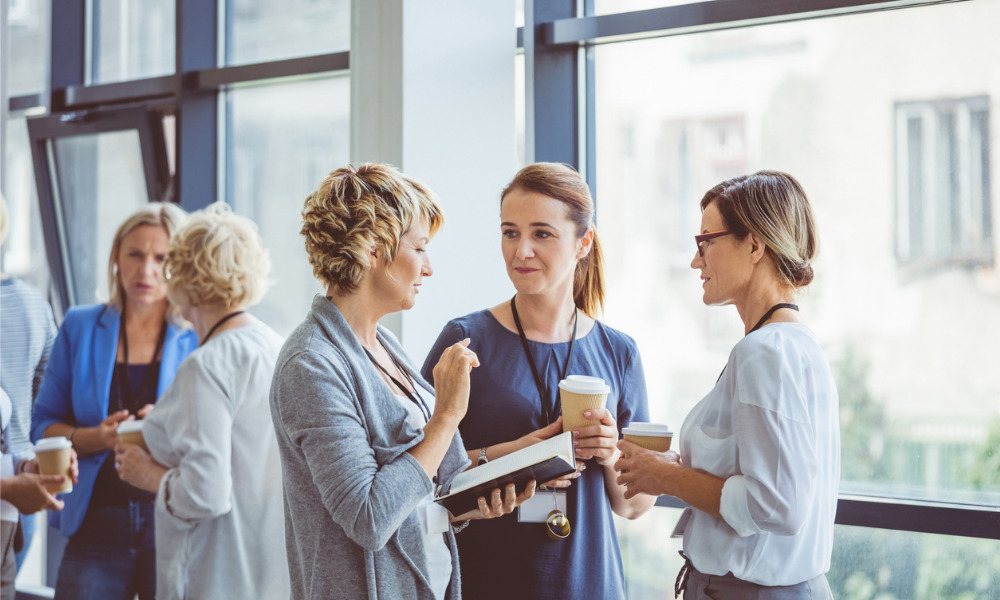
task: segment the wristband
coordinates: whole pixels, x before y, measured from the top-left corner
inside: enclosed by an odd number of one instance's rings
[[[67,440],[72,444],[73,438],[78,428],[76,427],[71,427],[66,436]]]

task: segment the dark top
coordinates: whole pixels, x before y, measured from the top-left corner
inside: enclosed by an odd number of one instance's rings
[[[122,375],[126,365],[122,363],[116,363],[109,392],[109,415],[125,408],[134,416],[145,404],[156,404],[156,387],[159,376],[160,361],[152,363],[127,365],[128,375],[127,381],[131,387],[131,394],[126,388],[126,380]],[[151,502],[155,501],[155,494],[135,487],[121,480],[115,467],[115,458],[113,450],[108,455],[101,466],[97,476],[89,510],[102,507],[127,505],[129,501]]]
[[[569,537],[555,542],[547,537],[542,523],[518,523],[516,513],[495,519],[472,522],[457,538],[462,571],[463,597],[476,599],[505,598],[532,599],[625,598],[623,569],[611,508],[604,486],[603,469],[591,460],[581,476],[568,489],[568,515],[573,530]],[[481,366],[472,370],[469,409],[459,428],[467,450],[510,441],[546,425],[537,388],[518,335],[502,326],[487,309],[448,322],[425,361],[422,372],[427,381],[433,382],[433,368],[446,347],[469,336],[471,349],[477,353]],[[599,376],[611,387],[606,407],[615,415],[619,431],[633,420],[648,421],[647,395],[640,357],[634,339],[598,321],[587,335],[576,340],[567,374]],[[528,341],[540,375],[549,388],[548,411],[555,418],[560,415],[557,382],[568,352],[568,342],[550,344]]]

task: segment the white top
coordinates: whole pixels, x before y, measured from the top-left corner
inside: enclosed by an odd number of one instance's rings
[[[269,391],[276,358],[284,340],[265,324],[258,323],[218,333],[181,363],[174,380],[145,421],[143,436],[154,458],[169,469],[161,484],[156,500],[157,599],[204,598],[289,598],[290,588],[285,546],[281,466],[269,405]]]
[[[13,410],[11,401],[6,391],[0,387],[0,435],[4,435],[4,447],[8,438],[7,430]],[[0,457],[0,478],[6,478],[15,476],[15,467],[12,454],[5,452]],[[18,512],[16,508],[8,502],[0,500],[0,520],[17,523],[18,518]]]
[[[451,553],[446,543],[444,534],[450,527],[448,511],[433,501],[436,494],[432,492],[419,503],[416,510],[420,516],[424,537],[424,546],[428,562],[429,580],[436,599],[443,600],[446,596],[447,587],[450,582],[453,567]],[[416,404],[406,396],[399,394],[394,385],[393,390],[402,405],[407,409],[409,422],[414,428],[422,430],[427,423],[427,419]],[[418,395],[426,404],[432,416],[435,405],[435,396],[415,385],[414,387]]]
[[[697,570],[717,576],[731,571],[736,577],[764,585],[793,585],[829,571],[840,473],[840,448],[838,394],[829,365],[813,334],[804,324],[776,322],[748,335],[734,347],[722,376],[712,391],[691,410],[680,431],[680,452],[687,465],[726,479],[721,496],[721,520],[695,509],[684,534],[684,549]]]

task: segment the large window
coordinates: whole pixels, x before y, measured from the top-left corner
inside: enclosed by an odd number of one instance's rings
[[[653,418],[676,427],[712,386],[744,328],[734,309],[703,306],[697,273],[690,268],[702,194],[723,179],[761,169],[780,169],[798,177],[810,198],[818,221],[820,246],[816,280],[799,299],[803,314],[820,339],[836,375],[840,393],[842,442],[842,494],[889,499],[883,511],[893,512],[892,502],[935,502],[1000,508],[1000,372],[992,366],[1000,352],[1000,280],[994,268],[998,161],[990,117],[1000,105],[994,74],[1000,41],[989,24],[1000,20],[1000,3],[966,2],[706,32],[595,46],[596,145],[598,218],[609,274],[606,320],[634,336],[644,357]],[[838,526],[831,582],[837,598],[986,598],[1000,585],[996,542],[901,532],[873,535],[869,529]],[[675,519],[673,509],[658,509],[663,526],[621,524],[623,547],[636,549],[627,560],[631,598],[664,597],[667,577],[650,577],[646,549],[662,545],[659,564],[670,565],[677,550],[664,540]],[[968,563],[975,576],[954,570]]]
[[[229,171],[227,196],[236,211],[249,217],[257,223],[263,241],[271,256],[273,286],[254,312],[283,335],[289,334],[307,312],[315,294],[326,292],[314,277],[305,251],[304,240],[298,233],[301,227],[301,212],[305,199],[331,170],[349,161],[349,78],[342,76],[310,80],[287,84],[254,86],[233,90],[227,94],[227,111],[230,123],[231,139],[227,154]],[[283,110],[289,106],[296,106],[294,111]]]

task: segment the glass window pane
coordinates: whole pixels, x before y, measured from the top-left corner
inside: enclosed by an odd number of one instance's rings
[[[54,141],[56,165],[69,262],[74,278],[77,304],[83,304],[108,300],[107,266],[114,233],[124,218],[148,202],[138,132],[133,130],[60,138]]]
[[[49,66],[50,18],[50,0],[9,0],[7,30],[4,35],[10,35],[4,46],[8,52],[7,76],[8,94],[13,97],[44,92],[48,89]]]
[[[734,308],[704,307],[697,272],[690,268],[700,216],[698,202],[710,187],[729,177],[766,168],[787,171],[798,178],[809,195],[818,224],[820,247],[815,282],[798,298],[805,318],[821,340],[839,384],[842,427],[842,492],[1000,505],[1000,402],[1000,371],[993,366],[1000,353],[1000,286],[991,221],[998,212],[994,180],[1000,154],[985,125],[995,104],[995,72],[1000,40],[991,24],[1000,20],[1000,3],[968,2],[598,46],[596,50],[598,220],[609,266],[607,321],[636,337],[643,354],[654,417],[675,427],[712,386],[744,328]],[[909,244],[909,255],[900,254],[901,240]]]
[[[227,96],[231,138],[227,154],[227,198],[235,211],[257,222],[265,246],[269,251],[272,264],[271,280],[273,284],[263,301],[252,311],[284,336],[303,320],[315,294],[326,291],[313,276],[301,235],[301,213],[305,199],[330,171],[347,163],[349,158],[349,78],[341,76],[303,81],[295,83],[249,87],[230,91]]]
[[[26,118],[14,118],[7,121],[6,150],[3,193],[7,203],[10,227],[2,256],[3,263],[0,269],[3,273],[20,278],[47,294],[50,282],[33,169]]]
[[[175,0],[93,0],[93,83],[109,83],[171,74],[175,72]]]
[[[227,65],[245,64],[350,50],[350,0],[327,0],[320,2],[313,0],[226,0],[227,28],[225,61]]]

